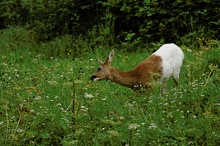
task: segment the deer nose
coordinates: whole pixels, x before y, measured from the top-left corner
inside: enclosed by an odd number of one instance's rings
[[[92,77],[90,78],[92,81],[97,77],[93,75],[92,75]]]

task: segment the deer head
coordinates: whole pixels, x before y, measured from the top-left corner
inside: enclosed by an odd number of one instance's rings
[[[110,71],[112,67],[111,68],[111,63],[114,57],[114,50],[112,50],[110,54],[108,56],[105,62],[104,63],[100,61],[99,60],[100,65],[97,70],[92,76],[90,79],[93,81],[103,80],[104,79],[108,79],[110,74]]]

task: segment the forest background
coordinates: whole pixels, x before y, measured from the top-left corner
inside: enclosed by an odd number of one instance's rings
[[[74,56],[82,52],[84,47],[84,51],[90,51],[101,45],[106,44],[114,47],[118,45],[122,48],[128,50],[135,50],[138,48],[143,48],[154,43],[167,43],[171,42],[186,45],[190,45],[193,47],[198,47],[198,43],[202,42],[205,46],[208,40],[218,40],[220,31],[220,3],[216,0],[211,1],[207,0],[203,1],[179,0],[174,1],[166,0],[160,1],[152,0],[108,0],[104,1],[90,0],[83,1],[77,0],[59,0],[55,1],[51,0],[9,0],[0,2],[0,22],[1,20],[0,29],[2,30],[11,27],[19,27],[25,29],[30,36],[28,41],[38,44],[41,42],[49,42],[58,39],[69,39],[68,47],[65,47],[65,52]],[[85,50],[82,40],[89,43]],[[48,52],[56,52],[47,48]],[[37,47],[39,52],[39,47]]]

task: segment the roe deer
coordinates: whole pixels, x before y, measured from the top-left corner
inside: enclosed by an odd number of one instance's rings
[[[137,91],[142,88],[149,89],[151,88],[151,82],[155,80],[162,82],[162,93],[163,95],[166,91],[166,83],[170,76],[171,77],[172,77],[177,87],[178,83],[180,70],[184,56],[183,51],[176,45],[172,43],[170,44],[165,44],[161,46],[158,50],[142,62],[137,65],[134,69],[128,72],[123,72],[118,70],[118,69],[111,67],[111,62],[113,61],[114,55],[114,51],[113,49],[107,58],[107,59],[104,63],[100,62],[100,65],[98,69],[92,76],[90,79],[93,81],[101,80],[106,79],[116,83],[130,88],[134,90],[135,91]]]

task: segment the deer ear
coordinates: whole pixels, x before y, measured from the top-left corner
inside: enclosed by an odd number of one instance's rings
[[[107,59],[106,62],[111,63],[114,57],[114,50],[112,50]]]

